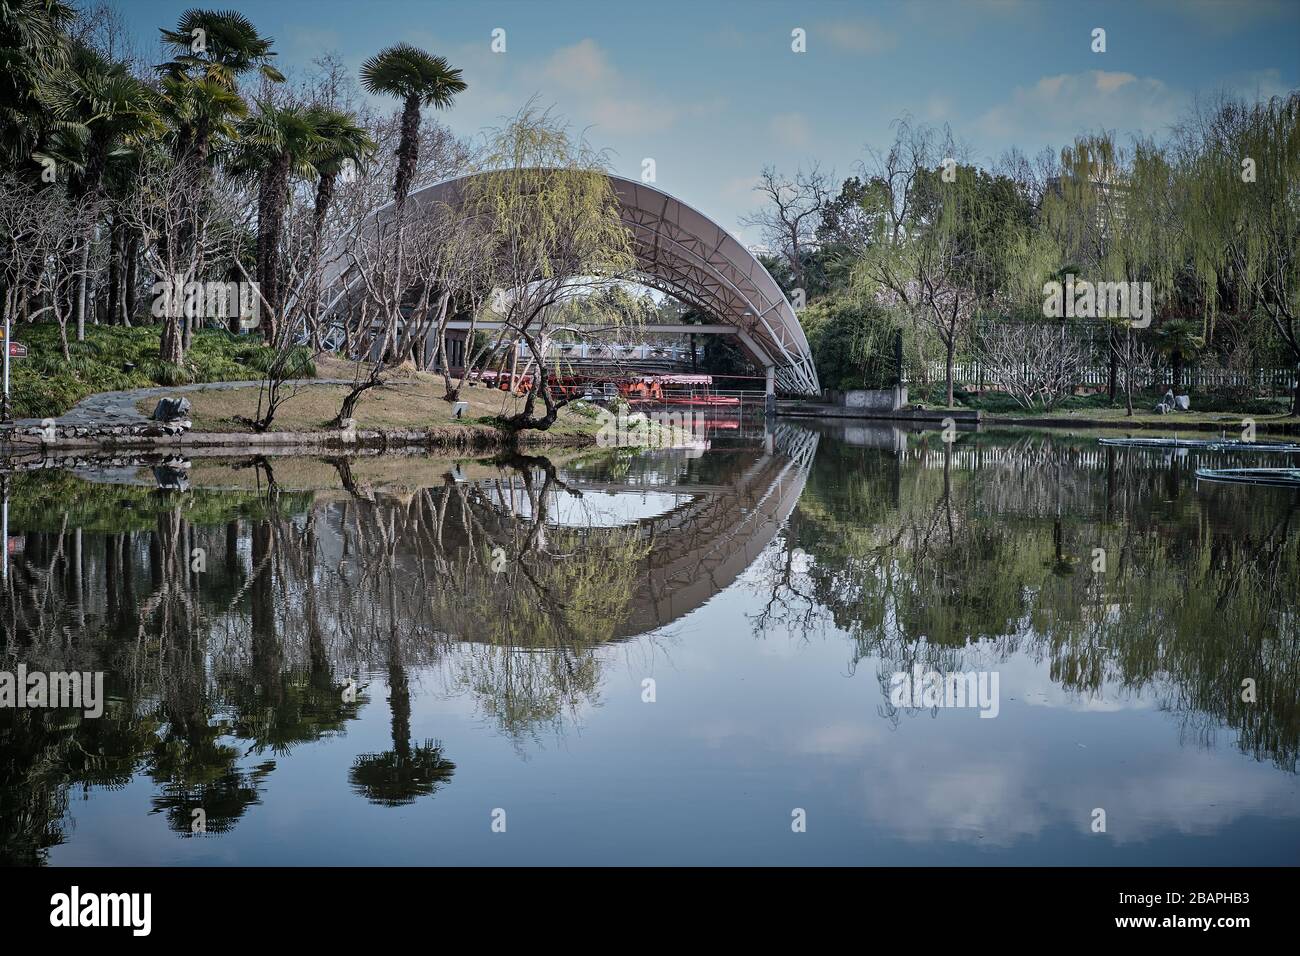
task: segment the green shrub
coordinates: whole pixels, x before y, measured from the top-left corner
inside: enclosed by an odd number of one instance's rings
[[[14,339],[28,346],[29,356],[11,363],[12,414],[16,417],[44,418],[60,415],[88,396],[99,392],[206,382],[258,379],[274,360],[274,352],[252,337],[235,335],[223,329],[207,329],[194,332],[192,344],[181,366],[163,362],[159,358],[160,332],[159,326],[127,327],[89,326],[84,342],[69,341],[69,359],[64,360],[57,325],[49,322],[15,326]],[[293,358],[304,367],[297,377],[316,377],[316,370],[308,349],[301,349]]]
[[[897,326],[893,318],[885,308],[871,301],[836,296],[822,299],[803,310],[799,318],[807,334],[822,387],[839,390],[887,388],[897,382],[894,345]]]

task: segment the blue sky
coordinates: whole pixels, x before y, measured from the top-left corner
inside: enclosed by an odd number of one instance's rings
[[[990,160],[1013,144],[1032,156],[1046,144],[1058,149],[1077,132],[1100,129],[1161,135],[1195,99],[1226,90],[1251,96],[1279,94],[1300,87],[1300,0],[1125,0],[1119,3],[1060,0],[901,0],[886,2],[675,0],[214,0],[212,7],[240,9],[276,41],[281,69],[305,68],[324,51],[337,52],[354,71],[368,55],[401,40],[443,55],[463,70],[470,87],[442,117],[457,133],[475,137],[536,95],[611,152],[615,172],[639,178],[643,157],[655,159],[658,186],[701,209],[748,243],[759,238],[737,220],[759,203],[751,187],[765,163],[787,170],[817,161],[841,178],[854,172],[868,145],[882,149],[892,140],[891,121],[904,114],[924,123],[949,123],[977,160]],[[122,10],[148,56],[156,49],[157,26],[173,23],[189,2],[122,0]],[[807,53],[791,52],[791,30],[806,30]],[[1106,29],[1106,53],[1091,52],[1092,29]],[[505,29],[506,53],[490,51],[492,30]]]

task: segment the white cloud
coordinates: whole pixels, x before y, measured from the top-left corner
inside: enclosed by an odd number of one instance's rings
[[[1232,93],[1249,100],[1261,99],[1266,100],[1276,96],[1284,97],[1292,90],[1292,86],[1283,80],[1279,68],[1269,68],[1231,75],[1225,81],[1225,87]]]
[[[897,35],[871,20],[835,20],[816,23],[812,43],[818,37],[824,37],[831,47],[844,52],[859,54],[877,54],[889,51],[897,45]]]
[[[1063,143],[1082,132],[1099,129],[1156,133],[1174,123],[1187,101],[1187,97],[1154,77],[1140,77],[1130,73],[1094,70],[1079,73],[1044,76],[1031,86],[1015,88],[1009,101],[989,110],[975,121],[975,129],[984,136],[999,140],[1014,139]]]
[[[610,63],[607,56],[593,40],[586,38],[573,45],[559,49],[547,59],[541,71],[541,77],[554,91],[564,90],[586,92],[607,88],[618,81],[617,73]]]
[[[788,147],[800,149],[808,147],[812,139],[810,126],[806,117],[800,112],[774,114],[769,122],[769,130],[775,139]]]

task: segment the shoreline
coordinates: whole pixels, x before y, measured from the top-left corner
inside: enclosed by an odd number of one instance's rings
[[[778,408],[777,418],[842,420],[888,424],[901,428],[912,425],[911,431],[935,427],[950,416],[961,430],[994,427],[1000,429],[1012,427],[1104,430],[1183,431],[1223,432],[1239,430],[1241,421],[1255,416],[1243,415],[1230,422],[1168,415],[1157,421],[1135,420],[1125,418],[1107,419],[1084,417],[990,415],[978,410],[929,408],[905,413],[868,413],[831,406],[817,406],[811,409]],[[1300,422],[1292,421],[1273,422],[1255,420],[1256,434],[1300,435]]]
[[[0,439],[0,457],[50,452],[161,453],[197,449],[227,449],[238,455],[251,451],[284,451],[322,449],[345,451],[352,449],[373,450],[421,448],[438,451],[488,451],[514,448],[595,446],[596,436],[579,434],[549,435],[545,432],[511,433],[486,425],[436,426],[425,429],[371,429],[351,431],[279,432],[254,433],[228,432],[189,432],[176,435],[133,435],[81,436],[46,439],[28,435],[12,434]]]

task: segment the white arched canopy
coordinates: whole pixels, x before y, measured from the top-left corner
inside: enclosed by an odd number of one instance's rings
[[[632,235],[637,264],[637,279],[651,288],[670,294],[714,317],[720,324],[731,327],[746,353],[761,366],[771,371],[782,391],[813,396],[821,392],[808,343],[793,308],[778,285],[756,257],[723,228],[702,213],[651,185],[611,175],[610,180],[620,205],[622,219]],[[437,183],[413,192],[408,199],[408,214],[459,205],[463,183],[476,174]],[[339,254],[325,274],[326,288],[343,282],[346,266]],[[372,215],[372,224],[392,215],[392,202]]]

